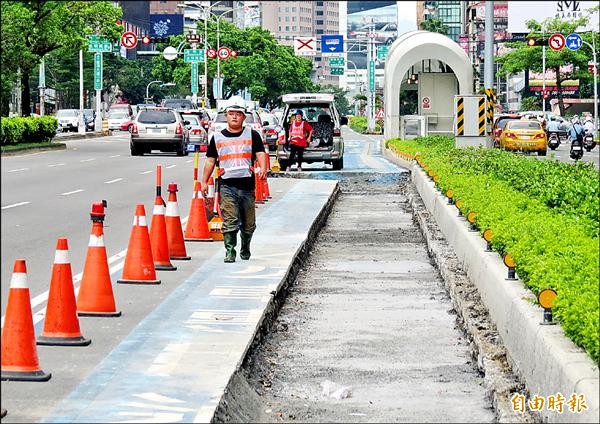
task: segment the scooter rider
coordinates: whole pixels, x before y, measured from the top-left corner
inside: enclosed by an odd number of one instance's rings
[[[588,115],[585,120],[584,124],[585,134],[590,134],[593,136],[595,132],[595,127],[594,125],[592,116]]]
[[[584,128],[581,124],[577,115],[575,115],[572,119],[571,123],[572,123],[571,127],[569,130],[569,136],[572,142],[575,140],[579,140],[582,144],[583,142],[583,138],[585,133],[585,129]]]
[[[547,129],[548,137],[549,137],[553,134],[555,134],[560,141],[559,131],[560,129],[560,124],[558,120],[552,119],[551,118],[548,122]]]

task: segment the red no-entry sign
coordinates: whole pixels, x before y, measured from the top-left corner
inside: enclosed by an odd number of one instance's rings
[[[548,41],[549,47],[553,50],[558,51],[564,48],[566,44],[566,40],[564,36],[560,33],[556,33],[549,37]]]
[[[128,49],[133,48],[137,45],[138,41],[137,35],[130,31],[126,31],[128,32],[123,33],[121,37],[121,43],[123,47],[128,48]]]

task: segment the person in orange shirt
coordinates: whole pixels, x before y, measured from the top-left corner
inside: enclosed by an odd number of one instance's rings
[[[304,149],[310,144],[313,133],[313,128],[309,123],[303,120],[303,111],[299,108],[295,114],[295,121],[292,122],[289,128],[289,137],[290,149],[289,164],[286,171],[291,171],[291,165],[294,161],[297,154],[298,157],[298,165],[297,170],[302,172],[302,164]]]

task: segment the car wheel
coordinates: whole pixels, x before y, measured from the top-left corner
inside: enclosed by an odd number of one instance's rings
[[[538,153],[538,156],[546,156],[547,154],[547,150],[540,150],[536,153]]]
[[[132,144],[130,144],[130,148],[131,156],[140,156],[143,154],[141,149]]]
[[[333,169],[334,170],[339,170],[343,169],[343,158],[338,159],[340,160],[332,161]]]
[[[179,146],[178,146],[176,150],[177,157],[178,156],[184,156],[185,152],[185,145],[183,144]]]

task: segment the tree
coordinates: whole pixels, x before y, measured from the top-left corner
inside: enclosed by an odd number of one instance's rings
[[[122,10],[108,1],[60,1],[30,0],[28,1],[0,1],[1,21],[2,78],[14,76],[20,70],[22,97],[22,115],[26,116],[30,115],[30,103],[31,97],[30,76],[45,55],[57,51],[66,53],[87,47],[86,35],[95,34],[103,35],[112,40],[118,39],[122,30],[115,22],[122,17]]]
[[[566,48],[556,51],[546,47],[546,68],[554,71],[556,75],[556,85],[558,102],[561,115],[564,115],[564,105],[562,83],[567,80],[576,79],[586,82],[591,76],[587,70],[587,64],[592,56],[591,50],[585,43],[580,50],[574,51]],[[503,65],[499,73],[502,77],[509,73],[517,73],[527,69],[542,73],[542,46],[529,46],[524,42],[507,43],[512,50],[501,56],[496,60]],[[537,38],[545,40],[550,35],[554,33],[561,33],[566,35],[576,32],[578,28],[586,25],[589,20],[588,15],[573,21],[567,21],[556,18],[544,22],[545,30],[542,35],[542,23],[535,20],[530,20],[526,23],[529,30],[528,38]],[[581,37],[592,45],[592,37],[596,37],[595,45],[600,47],[600,39],[597,32],[581,32]],[[570,72],[564,65],[572,65]]]
[[[304,58],[295,56],[291,47],[279,45],[277,41],[268,31],[256,26],[242,30],[228,22],[221,20],[219,24],[219,46],[225,46],[241,54],[219,62],[220,72],[224,79],[223,86],[223,97],[227,98],[239,91],[248,88],[254,101],[258,100],[261,105],[278,103],[278,97],[288,92],[313,92],[317,90],[310,78],[312,63]],[[160,56],[153,59],[153,76],[164,81],[174,81],[189,91],[190,84],[191,66],[179,59],[169,62]],[[208,45],[216,48],[217,44],[216,19],[211,19],[208,23]],[[208,59],[208,87],[212,87],[212,82],[216,75],[217,59]]]
[[[420,25],[420,29],[422,30],[439,33],[444,35],[448,35],[449,30],[448,26],[444,24],[442,20],[438,18],[433,18],[422,21]]]
[[[348,91],[332,85],[326,85],[322,86],[319,86],[319,91],[325,93],[330,93],[334,94],[334,100],[337,110],[343,115],[350,113],[350,105],[347,98]]]
[[[524,97],[521,101],[520,111],[527,111],[538,110],[541,108],[541,104],[540,100],[536,97],[535,96],[531,96],[529,97]]]

